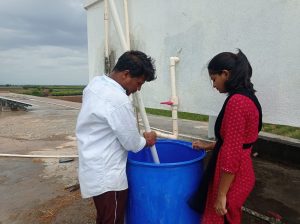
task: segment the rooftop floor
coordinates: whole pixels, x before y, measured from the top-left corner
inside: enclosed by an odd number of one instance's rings
[[[1,199],[0,224],[47,223],[94,223],[95,213],[92,201],[88,199],[81,199],[79,191],[71,192],[64,188],[77,184],[77,159],[68,163],[59,163],[59,159],[53,158],[14,158],[0,157],[0,191]],[[28,111],[0,112],[0,153],[7,153],[49,155],[72,155],[77,154],[75,134],[75,128],[76,120],[81,104],[77,103],[53,99],[7,93],[0,93],[0,96],[11,97],[33,105]],[[257,179],[255,188],[244,206],[265,215],[271,216],[271,213],[276,213],[283,217],[282,222],[292,224],[300,223],[300,168],[267,161],[259,156],[253,159]],[[188,135],[206,138],[208,124],[203,122],[180,120],[179,125],[179,132]],[[170,119],[163,117],[149,116],[150,125],[163,130],[171,129]],[[265,223],[260,221],[255,222],[246,215],[242,223]]]

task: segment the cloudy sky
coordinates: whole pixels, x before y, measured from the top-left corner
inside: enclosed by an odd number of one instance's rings
[[[71,85],[86,84],[88,80],[87,36],[86,25],[86,12],[83,7],[83,0],[0,0],[0,84],[66,84]]]

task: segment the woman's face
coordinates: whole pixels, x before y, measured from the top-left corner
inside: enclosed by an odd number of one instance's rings
[[[212,79],[213,87],[215,88],[221,93],[226,93],[227,91],[225,87],[225,83],[228,79],[229,76],[229,72],[224,70],[224,71],[220,72],[222,73],[210,74],[211,81]]]

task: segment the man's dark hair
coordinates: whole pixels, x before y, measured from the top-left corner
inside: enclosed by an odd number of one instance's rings
[[[150,57],[148,56],[144,53],[140,51],[130,50],[132,51],[128,51],[121,55],[116,64],[113,70],[113,71],[120,72],[125,70],[129,70],[131,77],[139,77],[144,76],[146,81],[148,82],[153,80],[156,79],[155,72],[156,70],[154,64],[154,60]]]

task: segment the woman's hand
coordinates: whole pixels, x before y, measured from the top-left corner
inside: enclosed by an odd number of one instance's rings
[[[215,210],[216,212],[219,216],[223,216],[227,213],[226,204],[226,199],[227,201],[226,195],[220,196],[219,194],[214,205]]]
[[[192,148],[197,149],[204,149],[204,148],[206,144],[204,142],[200,141],[193,141],[192,144]]]
[[[214,206],[216,213],[221,216],[225,215],[227,212],[226,205],[227,201],[227,197],[226,196],[229,190],[230,186],[233,181],[235,177],[235,174],[225,172],[221,172],[221,174],[218,192],[216,200]]]
[[[207,151],[212,150],[213,150],[213,149],[215,145],[215,143],[214,142],[210,143],[208,143],[198,140],[194,141],[192,143],[192,148],[197,149],[203,149]]]

